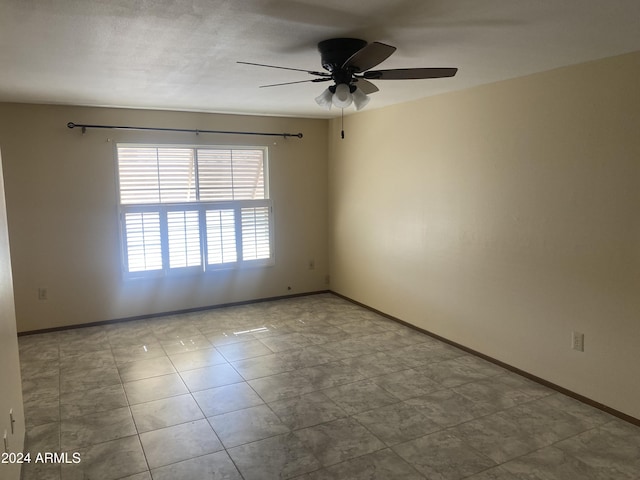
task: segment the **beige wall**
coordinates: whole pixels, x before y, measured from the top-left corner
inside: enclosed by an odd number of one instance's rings
[[[0,155],[0,390],[0,442],[6,430],[10,452],[23,452],[25,429],[18,348],[10,258],[10,253],[5,202],[2,160]],[[20,464],[0,464],[0,478],[8,480],[18,480],[20,476]],[[12,408],[15,421],[13,435],[11,431],[11,425],[9,412]],[[0,452],[4,452],[4,445],[0,443],[1,447]]]
[[[9,229],[11,244],[18,331],[26,331],[184,309],[326,289],[325,279],[328,269],[326,241],[327,206],[327,122],[320,120],[220,115],[136,110],[1,104],[0,109],[0,143],[3,147]],[[123,281],[121,277],[114,151],[115,142],[142,142],[224,144],[229,145],[256,144],[269,145],[271,197],[274,201],[276,266],[154,280]],[[303,132],[304,139],[291,138],[169,133],[104,130],[88,130],[84,136],[79,129],[70,130],[65,126],[70,121],[75,123],[269,132]],[[48,301],[38,301],[38,287],[48,288]],[[315,270],[308,270],[309,259],[315,259]]]
[[[326,121],[116,109],[0,104],[0,143],[3,147],[7,203],[18,329],[24,331],[325,289],[325,274],[331,270],[333,290],[631,415],[640,418],[640,384],[636,381],[640,335],[638,290],[640,275],[640,223],[636,211],[640,198],[639,90],[640,54],[636,53],[346,117],[346,140],[339,139],[339,121],[331,121],[328,144]],[[276,225],[276,265],[272,267],[152,281],[122,281],[119,263],[120,252],[117,223],[114,143],[136,142],[245,144],[257,142],[270,145],[271,186]],[[64,126],[69,122],[211,129],[304,132],[304,139],[277,139],[91,130],[85,135]],[[569,349],[571,330],[585,332],[585,353]],[[48,301],[37,301],[37,288],[43,286],[49,289]],[[315,259],[316,270],[308,270],[308,260]],[[331,262],[328,266],[327,229]]]
[[[640,229],[640,88],[640,52],[345,117],[346,138],[340,141],[338,120],[333,121],[330,129],[329,198],[331,277],[332,290],[464,345],[640,419]],[[570,350],[571,331],[585,333],[585,353]]]

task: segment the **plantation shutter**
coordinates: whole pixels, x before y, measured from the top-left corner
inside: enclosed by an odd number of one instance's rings
[[[169,268],[192,267],[201,265],[200,229],[199,220],[199,210],[190,210],[188,211],[167,211],[168,240],[169,250]]]
[[[160,226],[160,216],[158,212],[132,212],[124,214],[124,219],[126,242],[126,259],[129,272],[134,272],[154,270],[159,270],[163,268]]]
[[[123,254],[123,262],[127,273],[161,272],[228,268],[244,264],[267,265],[272,263],[272,208],[266,180],[266,148],[230,148],[118,145],[117,149]]]
[[[207,237],[207,263],[210,265],[217,265],[237,262],[237,255],[235,213],[234,209],[223,209],[221,210],[208,210],[206,213]]]
[[[119,147],[118,152],[121,204],[128,204],[169,203],[192,202],[197,200],[195,161],[194,150],[190,148],[157,148]]]
[[[198,149],[198,182],[201,201],[213,201],[265,199],[264,156],[263,150],[226,150]]]
[[[243,255],[244,260],[254,260],[270,258],[271,254],[270,245],[270,231],[269,227],[270,223],[269,216],[270,210],[270,206],[259,206],[261,207],[242,208],[241,212]]]

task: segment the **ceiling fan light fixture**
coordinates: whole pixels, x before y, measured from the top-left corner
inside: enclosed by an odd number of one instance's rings
[[[370,101],[370,97],[368,96],[357,87],[352,94],[353,102],[356,109],[358,111],[365,107]]]
[[[316,103],[323,109],[330,110],[332,105],[332,100],[333,94],[329,88],[327,88],[317,97],[315,99]]]
[[[336,86],[332,101],[333,101],[333,105],[339,108],[346,108],[350,106],[353,101],[353,97],[351,93],[349,85],[344,83],[341,83]]]

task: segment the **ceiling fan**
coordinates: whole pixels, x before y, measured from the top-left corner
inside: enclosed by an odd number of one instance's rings
[[[357,111],[361,109],[370,101],[368,95],[377,92],[379,88],[369,80],[397,80],[441,78],[454,76],[458,68],[411,68],[380,70],[370,70],[385,61],[397,48],[380,42],[373,42],[369,43],[364,40],[352,38],[336,38],[322,41],[318,43],[318,49],[320,53],[322,65],[326,72],[301,69],[247,62],[236,62],[242,64],[305,72],[318,78],[306,80],[264,85],[260,88],[278,86],[309,82],[334,82],[315,99],[319,106],[328,110],[333,106],[340,108],[346,108],[353,103]]]

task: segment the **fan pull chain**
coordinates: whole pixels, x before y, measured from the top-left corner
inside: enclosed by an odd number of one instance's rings
[[[341,111],[341,138],[343,139],[345,138],[344,131],[344,108],[342,108]]]

